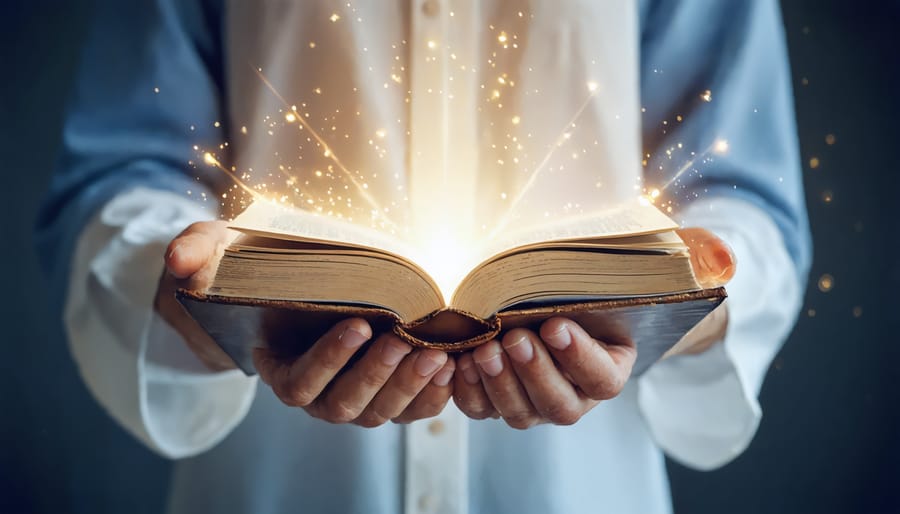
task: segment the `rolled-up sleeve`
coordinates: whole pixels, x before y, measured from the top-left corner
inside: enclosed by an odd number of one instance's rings
[[[677,356],[656,364],[639,381],[639,406],[655,440],[672,457],[689,466],[708,470],[730,461],[746,448],[756,431],[762,414],[756,398],[769,364],[791,330],[800,307],[812,252],[803,196],[788,65],[779,7],[775,0],[747,2],[648,2],[642,5],[642,96],[644,103],[645,181],[648,187],[661,189],[659,203],[672,207],[675,217],[685,225],[711,229],[731,246],[737,259],[737,272],[729,287],[729,319],[725,339],[702,354]]]
[[[89,389],[115,420],[156,451],[176,458],[208,448],[238,422],[249,406],[256,382],[233,373],[215,374],[204,372],[184,349],[178,335],[153,312],[153,301],[166,243],[190,222],[217,216],[217,204],[200,198],[213,198],[221,179],[191,165],[199,148],[219,148],[226,120],[220,121],[221,58],[219,54],[221,14],[215,2],[162,0],[135,3],[99,0],[85,46],[63,130],[62,147],[58,166],[37,222],[37,248],[43,264],[49,275],[57,311],[64,318],[72,354]]]

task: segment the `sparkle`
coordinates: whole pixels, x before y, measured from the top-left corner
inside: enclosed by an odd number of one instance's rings
[[[153,90],[154,93],[158,94],[160,91],[159,87],[154,87]]]
[[[809,161],[809,165],[811,169],[817,169],[820,165],[820,161],[818,157],[811,157]]]
[[[436,41],[434,40],[430,40],[428,41],[427,42],[427,47],[432,50],[436,49],[437,47],[438,46]]]
[[[712,98],[712,94],[711,90],[705,90],[700,96],[701,99],[706,102],[711,102]]]
[[[297,121],[297,116],[293,113],[295,112],[287,112],[285,115],[285,120],[289,123],[293,123]]]
[[[336,13],[332,13],[332,14],[329,19],[330,19],[330,21],[334,23],[340,20],[341,18],[341,16]]]
[[[506,33],[507,32],[502,31],[501,32],[498,36],[498,41],[502,44],[507,42],[508,41],[508,37]]]
[[[818,287],[821,292],[826,293],[832,290],[834,286],[834,279],[832,275],[826,273],[821,276],[818,281]]]
[[[594,92],[598,89],[599,85],[597,82],[593,81],[589,81],[588,83],[587,81],[587,87],[589,91],[593,93]]]
[[[833,192],[829,190],[827,190],[823,192],[822,197],[824,203],[831,203],[833,200]]]
[[[518,125],[521,121],[521,120],[520,116],[517,115],[512,117],[511,121],[513,125]]]
[[[384,129],[378,129],[375,133],[378,138],[382,138],[386,137],[386,130]]]
[[[314,41],[310,41],[309,44],[309,48],[313,49],[316,48],[317,45],[316,44]]]
[[[717,139],[713,145],[713,153],[720,155],[725,155],[729,150],[729,142],[724,139]]]
[[[659,189],[658,188],[654,188],[650,191],[649,195],[651,199],[651,200],[655,200],[659,197],[661,193]]]

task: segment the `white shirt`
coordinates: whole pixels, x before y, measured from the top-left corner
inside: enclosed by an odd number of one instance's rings
[[[192,481],[213,462],[228,465],[229,441],[249,442],[248,423],[258,437],[284,440],[282,461],[313,462],[291,456],[291,434],[276,428],[278,416],[290,416],[301,437],[312,433],[361,447],[356,464],[402,477],[402,504],[407,512],[489,511],[493,495],[516,489],[503,475],[506,468],[522,472],[540,485],[522,484],[520,492],[538,512],[542,500],[567,513],[593,506],[591,486],[633,477],[637,489],[603,488],[603,505],[615,512],[664,512],[670,509],[660,448],[687,465],[702,469],[717,467],[740,453],[750,441],[762,416],[756,398],[766,368],[793,323],[801,297],[794,267],[776,226],[766,213],[744,200],[715,196],[695,200],[678,217],[685,225],[709,227],[733,247],[738,260],[738,272],[729,287],[730,319],[726,340],[699,356],[679,356],[657,364],[615,399],[596,408],[573,427],[539,427],[522,434],[493,421],[469,422],[450,405],[438,418],[415,423],[407,429],[391,425],[374,430],[330,426],[290,413],[241,372],[207,373],[170,328],[151,310],[165,245],[190,222],[215,217],[215,205],[198,203],[175,194],[136,189],[112,199],[82,233],[73,264],[65,315],[72,351],[91,392],[122,425],[155,451],[175,459],[203,453],[220,443],[251,413],[236,435],[203,457],[187,462],[176,474],[172,510],[189,510]],[[498,153],[483,150],[476,136],[513,112],[484,112],[481,85],[497,79],[495,69],[481,67],[499,32],[487,32],[481,44],[471,38],[471,27],[515,25],[517,37],[550,42],[522,50],[516,70],[538,69],[519,78],[519,89],[499,93],[519,105],[515,133],[532,136],[536,148],[552,146],[586,97],[588,83],[598,83],[598,92],[576,124],[589,130],[570,130],[571,148],[586,149],[579,166],[570,155],[555,154],[533,187],[521,205],[532,205],[549,195],[548,208],[520,213],[516,222],[527,223],[572,209],[620,200],[641,190],[636,10],[608,4],[542,3],[529,23],[517,26],[518,10],[461,1],[426,8],[413,1],[408,49],[411,61],[399,74],[391,47],[405,38],[400,14],[377,3],[325,12],[315,3],[270,2],[232,4],[227,22],[232,156],[237,169],[276,169],[293,141],[284,129],[270,136],[265,127],[283,106],[245,64],[258,65],[285,98],[297,98],[312,120],[323,120],[346,104],[349,90],[361,113],[340,126],[355,140],[385,128],[384,157],[373,160],[371,150],[352,145],[340,156],[352,170],[372,161],[369,171],[387,179],[372,182],[373,195],[384,199],[435,182],[428,172],[453,176],[439,208],[478,189],[495,200],[475,202],[467,222],[474,228],[500,204],[498,192],[515,191],[523,182],[512,167],[487,184],[482,174],[466,172],[496,165]],[[305,152],[309,169],[334,164],[311,147]],[[314,54],[298,57],[299,51],[333,51],[323,60]],[[469,71],[457,72],[458,61],[468,62]],[[404,172],[407,151],[414,171]],[[400,74],[400,81],[372,80]],[[579,454],[599,461],[578,462]],[[522,92],[541,91],[531,100]],[[347,93],[329,99],[331,90]],[[560,182],[561,164],[569,168]],[[507,128],[492,137],[508,137]],[[248,126],[245,138],[235,131]],[[253,420],[271,420],[257,427]]]

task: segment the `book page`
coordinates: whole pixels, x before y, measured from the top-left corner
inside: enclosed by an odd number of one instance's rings
[[[603,210],[561,219],[499,235],[494,240],[486,242],[482,257],[486,259],[513,249],[523,249],[530,246],[551,242],[608,239],[662,233],[680,228],[677,224],[648,201],[640,199]]]
[[[230,228],[249,234],[274,237],[297,241],[310,241],[361,248],[383,253],[390,253],[412,263],[411,256],[415,254],[409,247],[398,240],[375,230],[366,228],[352,223],[264,201],[255,201],[242,213],[229,223]]]

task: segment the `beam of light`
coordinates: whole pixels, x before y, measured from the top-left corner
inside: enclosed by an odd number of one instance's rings
[[[255,200],[265,200],[264,196],[246,185],[235,173],[223,166],[211,152],[205,152],[203,155],[203,160],[205,164],[212,166],[220,170],[230,177],[235,184],[250,195]]]
[[[671,178],[662,186],[655,190],[662,192],[669,188],[672,185],[685,173],[692,169],[698,160],[703,160],[711,154],[720,155],[725,155],[729,150],[729,144],[727,140],[723,139],[716,139],[709,147],[702,152],[694,156],[679,167]]]
[[[538,178],[554,155],[557,149],[561,147],[571,135],[569,131],[577,122],[595,97],[598,91],[598,86],[596,82],[587,82],[589,93],[587,97],[563,127],[558,136],[546,154],[539,163],[531,172],[527,180],[515,196],[493,230],[488,234],[488,239],[493,239],[504,230],[510,221],[518,205],[532,188]]]
[[[295,106],[291,105],[277,90],[259,68],[250,64],[252,69],[270,91],[282,104],[289,114],[293,114],[293,121],[286,116],[289,123],[298,122],[298,130],[306,129],[323,149],[325,157],[329,158],[342,173],[353,185],[359,194],[368,204],[374,213],[378,213],[378,217],[395,230],[399,230],[399,226],[389,218],[382,207],[368,191],[365,185],[359,182],[355,176],[342,162],[328,144],[297,110]]]

